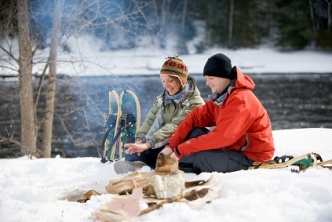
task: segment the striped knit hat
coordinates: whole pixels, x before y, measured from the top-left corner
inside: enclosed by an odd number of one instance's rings
[[[171,76],[177,77],[180,81],[183,87],[187,82],[188,75],[188,71],[187,67],[183,61],[177,56],[173,56],[175,57],[169,57],[165,59],[167,59],[162,66],[160,73],[161,74],[167,74]]]

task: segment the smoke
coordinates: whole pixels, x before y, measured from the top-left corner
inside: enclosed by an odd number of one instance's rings
[[[104,43],[99,50],[104,51],[124,49],[130,49],[142,46],[142,44],[155,45],[162,49],[177,47],[176,43],[181,35],[179,27],[181,20],[181,10],[183,6],[183,2],[172,1],[168,1],[166,8],[162,3],[167,1],[142,0],[77,0],[65,0],[62,15],[63,15],[61,27],[62,43],[65,47],[66,40],[72,36],[78,36],[86,34],[92,35]],[[32,29],[35,37],[43,47],[49,46],[49,38],[52,26],[54,4],[54,0],[31,0],[30,5],[32,18]],[[190,34],[190,38],[193,38],[193,27],[190,21],[187,26],[187,30]]]

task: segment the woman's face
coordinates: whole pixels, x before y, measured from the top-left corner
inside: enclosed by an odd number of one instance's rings
[[[164,88],[168,91],[169,95],[174,95],[181,91],[182,87],[182,86],[179,79],[177,77],[171,76],[167,74],[161,74],[161,80]]]

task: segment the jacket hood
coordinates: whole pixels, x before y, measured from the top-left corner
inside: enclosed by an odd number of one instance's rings
[[[246,88],[252,90],[255,88],[255,84],[251,77],[247,76],[249,75],[245,75],[241,72],[242,71],[235,66],[234,66],[232,70],[232,71],[236,72],[236,74],[237,78],[236,83],[234,87],[235,89]]]
[[[189,96],[190,98],[191,94],[193,94],[196,90],[196,81],[193,77],[189,76],[188,75],[187,84],[189,85],[189,89],[187,93],[187,97]]]

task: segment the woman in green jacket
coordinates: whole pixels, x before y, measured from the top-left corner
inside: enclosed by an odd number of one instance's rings
[[[136,139],[135,143],[129,143],[125,144],[126,149],[125,161],[119,161],[115,162],[114,168],[117,173],[124,173],[138,169],[145,165],[147,165],[153,169],[155,168],[156,160],[159,153],[162,150],[177,127],[188,114],[197,107],[203,105],[204,101],[201,96],[193,77],[188,76],[188,69],[184,62],[177,56],[173,57],[168,57],[161,68],[160,75],[164,90],[159,96],[157,96],[146,118],[136,135]]]

